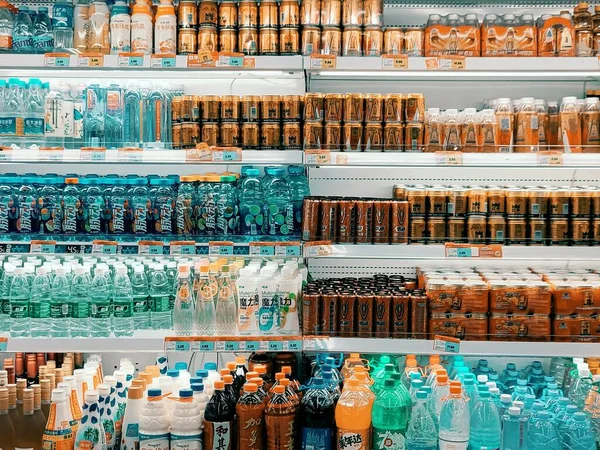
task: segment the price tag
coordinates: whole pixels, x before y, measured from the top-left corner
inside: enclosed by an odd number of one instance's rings
[[[92,246],[92,254],[112,255],[117,254],[118,243],[113,241],[94,240]]]
[[[44,67],[70,67],[70,55],[67,53],[46,53],[44,57],[44,64],[43,62]]]
[[[43,147],[39,149],[38,156],[39,161],[63,161],[64,155],[64,148],[54,147]]]
[[[143,149],[139,148],[121,148],[117,150],[117,162],[141,162],[143,158]]]
[[[502,250],[502,245],[498,244],[467,244],[445,243],[445,256],[448,258],[502,258],[503,251]]]
[[[256,66],[256,59],[253,57],[244,57],[244,68],[255,68]]]
[[[282,351],[283,349],[283,342],[281,341],[268,341],[267,351]]]
[[[259,351],[260,347],[260,342],[256,341],[246,341],[245,344],[245,350],[250,352]]]
[[[435,335],[433,343],[433,350],[441,352],[454,353],[459,353],[460,349],[460,340],[456,338],[445,336]]]
[[[226,351],[230,351],[232,352],[239,351],[240,347],[239,342],[237,341],[225,341],[224,344],[225,344],[224,349]]]
[[[249,244],[249,255],[258,257],[263,256],[275,256],[275,246],[270,243],[254,242]]]
[[[56,241],[46,241],[32,240],[30,243],[30,253],[35,254],[51,254],[55,253],[56,245]]]
[[[329,256],[333,254],[333,249],[330,241],[312,241],[304,244],[304,249],[305,257],[320,257]]]
[[[302,349],[302,341],[300,340],[292,340],[288,341],[283,341],[283,350],[290,351],[301,351]]]
[[[228,149],[226,150],[222,149],[217,149],[212,151],[212,158],[213,162],[233,162],[242,161],[242,153],[241,149]]]
[[[78,67],[104,67],[104,54],[89,54],[83,53],[78,56]]]
[[[335,164],[338,165],[347,165],[348,163],[348,155],[344,153],[339,153],[335,154]]]
[[[322,165],[331,163],[331,152],[328,150],[305,150],[304,154],[305,156],[305,163],[313,165]]]
[[[425,64],[426,70],[438,70],[439,68],[439,62],[437,57],[429,57],[425,58]]]
[[[435,152],[435,163],[438,165],[463,165],[463,154],[460,152],[447,152],[441,151],[439,152]]]
[[[222,242],[209,242],[209,255],[214,256],[224,256],[233,255],[234,242],[224,241]]]
[[[117,60],[117,67],[143,67],[143,54],[139,53],[119,53]]]
[[[195,242],[193,241],[176,241],[170,243],[170,255],[195,255],[196,251]]]
[[[190,351],[190,342],[188,341],[176,341],[175,344],[175,351]]]
[[[0,352],[6,352],[7,350],[7,348],[8,338],[6,338],[2,337],[1,339],[0,337]]]
[[[310,56],[310,60],[309,67],[310,69],[319,70],[327,69],[332,70],[336,69],[337,64],[337,60],[336,56],[332,55],[324,55],[314,54]]]
[[[537,165],[564,165],[564,157],[562,152],[549,151],[537,152]]]
[[[449,55],[443,56],[438,58],[439,70],[466,70],[466,60],[464,56],[456,55]]]
[[[223,341],[215,341],[215,350],[218,351],[224,351],[225,349],[225,342]]]
[[[217,67],[237,67],[241,68],[244,67],[244,58],[243,54],[236,54],[233,53],[229,54],[220,54],[218,58]]]
[[[275,243],[275,256],[280,257],[286,257],[301,256],[301,244],[298,242],[291,242],[287,243]]]
[[[5,147],[1,147],[0,150],[0,161],[11,161],[13,152],[11,148]]]
[[[391,55],[387,54],[382,56],[382,69],[408,69],[408,55]]]
[[[151,54],[150,65],[151,68],[176,68],[176,55],[170,54]]]
[[[312,337],[309,338],[304,338],[302,345],[303,350],[312,351],[329,350],[328,342],[328,338]]]
[[[159,241],[140,241],[138,244],[138,255],[163,255],[163,243]]]
[[[207,352],[216,350],[215,349],[215,343],[212,341],[200,341],[199,344],[199,351]]]
[[[81,148],[80,155],[80,161],[106,161],[106,149],[98,147],[85,147]]]
[[[196,55],[188,55],[187,63],[187,67],[190,68],[211,67],[215,67],[218,60],[218,54],[219,53],[205,50],[200,52]]]
[[[208,145],[204,143],[199,143],[201,144],[197,144],[196,148],[186,149],[186,162],[211,162],[213,157],[212,152]]]

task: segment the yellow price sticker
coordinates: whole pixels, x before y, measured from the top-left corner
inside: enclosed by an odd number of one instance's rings
[[[408,55],[382,55],[382,69],[408,69]]]

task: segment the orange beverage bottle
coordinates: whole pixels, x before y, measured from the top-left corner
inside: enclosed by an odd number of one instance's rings
[[[350,448],[354,450],[370,450],[371,422],[371,418],[374,395],[367,392],[357,379],[349,379],[345,388],[340,397],[336,406],[335,413],[337,432],[337,449],[342,450]]]
[[[525,153],[537,151],[539,146],[539,137],[538,130],[539,126],[538,117],[534,102],[534,98],[521,98],[521,106],[516,115],[516,125],[515,148],[515,152],[525,152]]]
[[[457,109],[449,109],[445,111],[442,126],[442,137],[443,149],[446,151],[461,151],[461,134],[462,124],[460,123],[459,114]]]
[[[436,152],[442,150],[441,140],[442,138],[442,114],[439,108],[428,108],[425,113],[424,136],[424,152]]]
[[[289,379],[293,390],[300,396],[300,391],[301,385],[299,381],[293,377],[292,370],[293,369],[289,366],[283,366],[281,370],[285,375],[286,378]]]
[[[513,142],[514,115],[511,100],[508,98],[499,98],[495,110],[495,135],[496,141],[495,143],[498,149],[497,151],[501,153],[510,152]]]
[[[349,378],[353,372],[355,367],[362,366],[364,367],[364,361],[360,358],[360,354],[356,353],[351,353],[349,358],[346,359],[344,365],[340,371],[343,379]]]
[[[286,389],[283,385],[279,385],[274,388],[274,395],[267,405],[265,412],[266,430],[266,450],[284,450],[293,449],[295,445],[297,431],[296,426],[296,405],[286,396]]]
[[[548,131],[547,133],[548,125],[548,112],[545,100],[541,99],[535,99],[535,106],[538,116],[538,131],[539,151],[544,151],[548,150],[548,137],[547,139]]]
[[[561,151],[564,149],[557,149],[556,147],[559,143],[560,125],[560,119],[558,103],[555,101],[548,101],[548,116],[547,135],[547,139],[549,150],[557,150]],[[563,142],[561,137],[560,142]]]
[[[560,129],[562,133],[562,143],[564,144],[564,152],[581,153],[582,133],[579,110],[576,97],[564,97],[560,109]]]
[[[280,380],[280,385],[284,386],[286,395],[292,402],[297,407],[299,406],[300,402],[299,396],[296,394],[291,386],[291,382],[287,378],[283,378],[285,379]]]
[[[268,394],[264,389],[264,379],[263,381],[261,377],[250,378],[249,382],[257,385],[258,387],[258,395],[262,398],[265,405],[267,404],[268,400]]]
[[[462,125],[460,129],[460,147],[463,152],[480,152],[479,131],[480,126],[476,108],[465,108],[462,114],[462,120],[461,118]]]
[[[238,401],[236,408],[237,419],[236,426],[237,449],[256,450],[263,450],[264,422],[265,405],[258,392],[258,386],[253,383],[246,383],[243,388],[243,393]]]
[[[582,153],[598,153],[600,150],[600,105],[598,97],[591,97],[586,99],[586,104],[582,113],[581,112],[582,130]]]
[[[254,371],[256,371],[263,380],[264,382],[264,389],[268,392],[273,384],[273,382],[271,376],[267,371],[267,367],[263,365],[255,365],[254,367]]]

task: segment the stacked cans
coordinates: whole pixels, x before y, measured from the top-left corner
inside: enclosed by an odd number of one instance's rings
[[[302,239],[306,241],[325,240],[337,243],[375,244],[406,244],[408,240],[408,201],[359,198],[342,198],[308,197],[304,199],[302,222]]]
[[[319,335],[349,337],[380,338],[411,338],[425,339],[427,327],[427,299],[423,292],[415,289],[415,279],[409,280],[400,275],[388,275],[380,274],[373,277],[357,278],[321,279],[309,282],[303,292],[303,334],[308,335]]]
[[[381,56],[383,48],[383,0],[315,0],[303,0],[301,5],[300,16],[302,27],[301,47],[303,55],[318,54],[323,54],[339,56]]]

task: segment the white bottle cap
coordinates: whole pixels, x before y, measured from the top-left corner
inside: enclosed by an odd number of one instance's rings
[[[39,275],[44,276],[48,274],[48,267],[46,266],[39,266],[36,271],[37,275]]]
[[[61,276],[66,275],[67,271],[65,267],[61,266],[60,266],[55,269],[55,272],[57,276]]]
[[[496,387],[492,388],[489,388],[490,395],[496,396],[500,395],[500,389]]]
[[[102,383],[97,386],[98,391],[101,396],[106,396],[110,394],[110,390],[111,390],[110,386],[107,384]]]
[[[85,268],[82,266],[76,266],[74,270],[75,274],[78,275],[82,275],[86,273]]]
[[[294,272],[294,268],[288,266],[284,266],[283,268],[282,266],[281,272],[282,276],[286,277],[291,276],[292,276]]]
[[[481,374],[477,376],[477,382],[480,384],[484,384],[488,382],[488,376],[483,374]]]
[[[519,408],[515,407],[510,407],[508,410],[508,414],[511,416],[520,416],[521,412],[521,411]]]
[[[116,269],[116,273],[119,275],[126,275],[127,273],[127,268],[124,266],[118,266]]]
[[[588,369],[579,369],[579,377],[582,378],[586,378],[590,376],[590,370]]]
[[[512,403],[513,407],[519,408],[521,410],[525,409],[524,408],[524,402],[520,401],[515,401]]]
[[[17,267],[15,270],[15,274],[17,275],[21,275],[25,274],[25,269],[22,267]]]
[[[502,403],[510,403],[512,400],[512,398],[510,394],[501,394],[500,399]]]
[[[134,268],[134,273],[143,273],[144,271],[144,267],[141,265],[136,265]]]
[[[85,393],[85,401],[87,404],[91,404],[96,403],[99,401],[99,392],[95,390],[87,390]]]
[[[54,389],[52,390],[51,401],[54,402],[62,402],[66,400],[65,391],[62,389]]]
[[[246,267],[241,269],[240,270],[239,272],[240,276],[252,277],[253,272],[252,268]]]
[[[486,384],[490,389],[494,388],[498,387],[497,386],[496,382],[492,382],[488,381]]]

